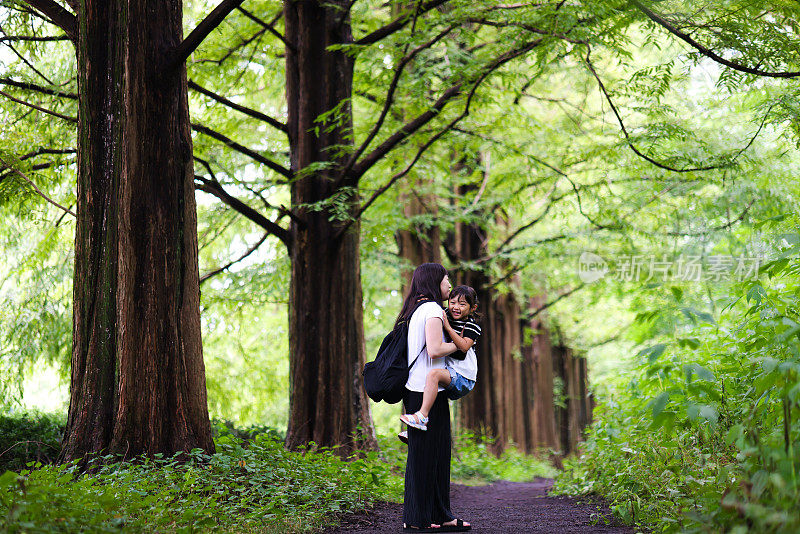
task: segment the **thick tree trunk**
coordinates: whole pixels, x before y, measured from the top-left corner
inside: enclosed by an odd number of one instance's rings
[[[327,46],[352,42],[347,0],[339,0],[324,4],[315,0],[287,0],[284,4],[285,35],[288,42],[286,62],[289,142],[291,150],[291,169],[298,177],[291,185],[292,204],[300,219],[292,222],[290,307],[290,409],[286,445],[293,449],[312,441],[321,446],[334,447],[344,455],[356,448],[377,448],[368,401],[361,382],[361,373],[364,363],[363,310],[359,250],[359,223],[355,223],[339,236],[341,225],[331,209],[309,210],[307,205],[336,198],[347,205],[352,215],[357,207],[356,183],[348,180],[335,181],[336,170],[343,162],[341,146],[352,145],[352,110],[349,104],[352,90],[353,58],[340,51],[327,51]],[[334,123],[322,125],[315,121],[318,116],[335,108],[339,111]],[[321,163],[318,169],[310,171],[309,166]]]
[[[200,326],[196,218],[185,67],[168,73],[159,72],[168,51],[182,40],[182,6],[180,0],[84,0],[81,5],[78,50],[79,79],[78,200],[75,257],[73,344],[70,409],[61,459],[68,460],[103,451],[132,455],[187,451],[197,447],[213,452],[207,406]]]

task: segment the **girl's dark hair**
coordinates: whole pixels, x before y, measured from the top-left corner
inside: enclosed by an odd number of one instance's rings
[[[396,326],[401,322],[409,318],[418,300],[423,299],[427,299],[441,304],[442,300],[441,291],[441,283],[444,277],[448,274],[446,269],[441,265],[437,263],[425,263],[418,266],[414,271],[412,277],[411,286],[407,295],[400,313],[397,318],[395,325]]]
[[[452,289],[448,297],[448,300],[462,296],[463,296],[470,308],[478,305],[479,303],[477,293],[475,289],[469,286],[463,285],[459,285]],[[476,319],[481,319],[481,314],[475,312],[471,313]]]

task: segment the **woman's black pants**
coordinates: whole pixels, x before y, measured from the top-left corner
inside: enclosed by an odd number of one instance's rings
[[[441,524],[454,518],[450,510],[450,479],[451,435],[449,406],[446,394],[443,390],[438,395],[429,415],[428,430],[424,431],[408,427],[408,452],[405,479],[403,521],[407,526],[425,528],[433,523]],[[407,391],[403,400],[407,414],[415,413],[421,406],[423,393]]]

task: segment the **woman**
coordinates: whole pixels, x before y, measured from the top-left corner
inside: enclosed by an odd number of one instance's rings
[[[448,400],[440,386],[438,395],[429,415],[430,425],[427,431],[408,428],[408,452],[405,481],[403,520],[405,532],[457,532],[469,530],[470,524],[454,517],[450,510],[450,458],[451,450],[450,417]],[[448,274],[444,267],[435,263],[426,263],[417,267],[413,273],[411,287],[396,323],[409,319],[408,342],[408,364],[414,366],[410,367],[404,400],[406,412],[413,414],[421,407],[427,374],[431,369],[444,368],[444,357],[456,351],[455,343],[444,343],[441,302],[448,297],[450,289]]]

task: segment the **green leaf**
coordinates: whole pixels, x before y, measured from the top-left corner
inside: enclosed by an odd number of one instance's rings
[[[684,365],[684,369],[687,374],[687,379],[690,379],[692,374],[696,374],[699,379],[703,380],[714,381],[716,376],[709,370],[701,365],[694,363]]]
[[[662,355],[663,355],[667,347],[666,343],[660,343],[655,345],[641,350],[636,356],[648,356],[648,362],[652,364]]]
[[[661,392],[652,402],[652,411],[653,417],[657,417],[664,409],[668,402],[670,396],[668,392]]]
[[[683,290],[679,287],[675,286],[671,286],[670,289],[676,301],[679,302],[682,300],[683,294]]]
[[[714,423],[718,422],[718,414],[716,408],[710,405],[702,405],[699,412],[699,416],[705,419]]]

